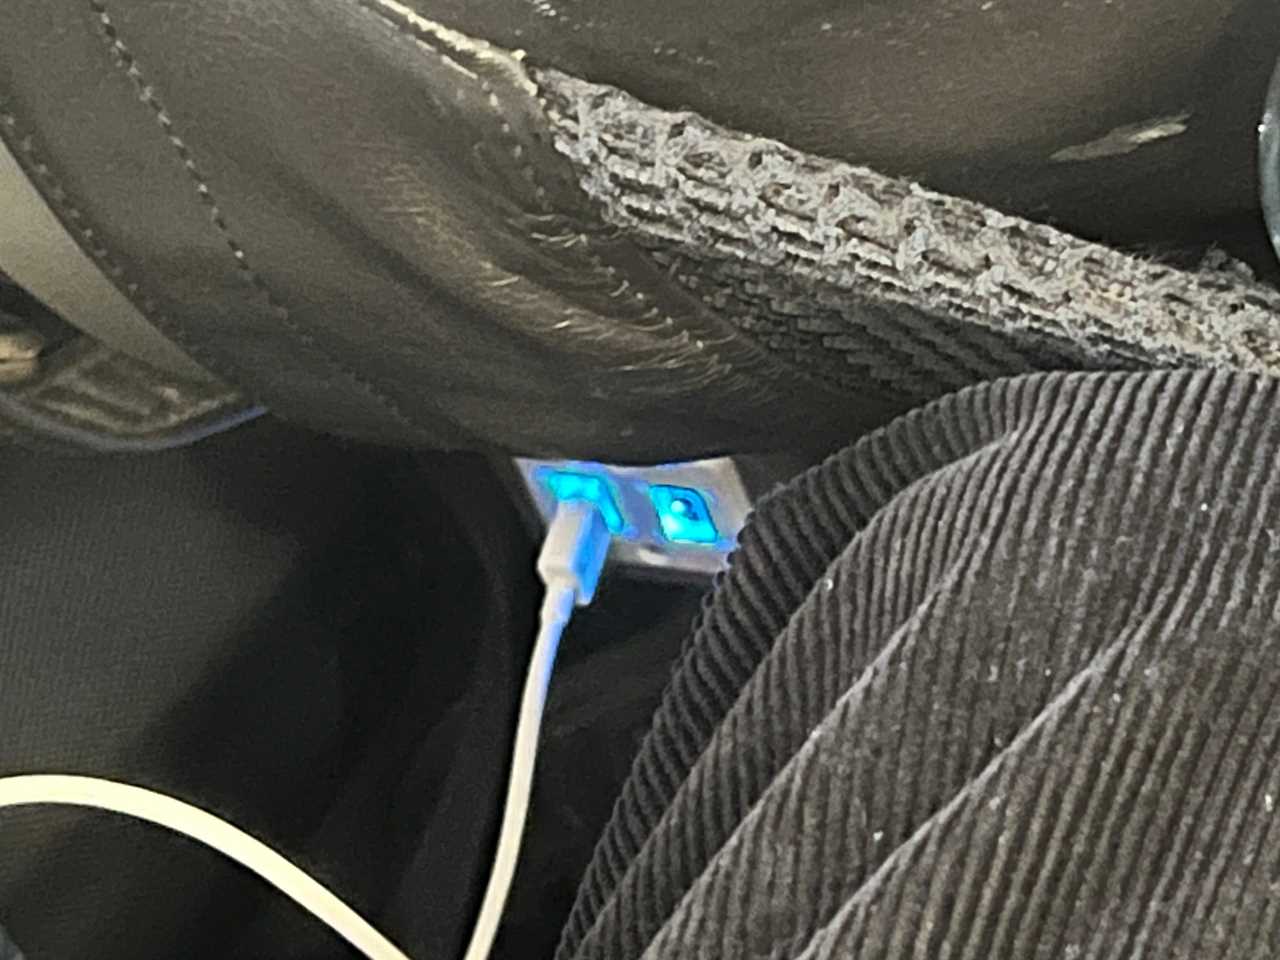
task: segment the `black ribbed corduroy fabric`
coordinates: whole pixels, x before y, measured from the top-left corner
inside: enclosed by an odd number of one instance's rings
[[[944,399],[861,441],[766,500],[749,525],[733,564],[704,610],[584,880],[558,953],[560,960],[771,957],[948,958],[1260,958],[1280,955],[1280,812],[1280,392],[1275,381],[1224,372],[1040,375],[987,384]]]

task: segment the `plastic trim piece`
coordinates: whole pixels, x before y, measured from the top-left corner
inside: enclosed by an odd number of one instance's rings
[[[151,324],[84,252],[54,214],[4,141],[0,138],[0,224],[0,270],[74,326],[105,345],[171,373],[193,379],[210,380],[212,376]]]

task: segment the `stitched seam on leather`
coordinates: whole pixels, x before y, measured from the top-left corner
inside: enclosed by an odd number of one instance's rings
[[[617,284],[619,289],[625,289],[630,282],[619,275],[618,269],[604,261],[591,247],[589,239],[580,252],[598,273],[608,277],[610,282]],[[642,317],[646,319],[661,319],[661,327],[669,330],[675,326],[674,318],[651,301],[650,295],[641,290],[635,290],[631,293],[637,302],[648,305]],[[537,173],[533,165],[526,161],[521,163],[523,174],[528,181],[535,186],[535,197],[541,210],[546,213],[555,213],[554,209],[546,198],[546,190],[537,183]],[[511,156],[518,161],[523,161],[523,146],[515,136],[510,124],[504,119],[500,125],[500,131],[511,145]],[[541,86],[536,77],[530,76],[537,92],[536,99],[545,116],[549,106]],[[485,80],[481,87],[488,95],[492,104],[497,107],[499,100]],[[695,349],[702,351],[706,345],[703,340],[696,340]]]
[[[379,0],[352,0],[357,6],[413,39],[417,44],[437,57],[442,63],[466,73],[470,72],[461,64],[435,45],[433,36],[411,20],[390,10]],[[538,181],[537,173],[533,166],[524,156],[524,147],[516,138],[509,122],[505,118],[500,121],[500,129],[505,138],[511,143],[510,154],[517,164],[524,179],[531,184],[539,208],[544,212],[553,212],[546,198],[547,190]],[[502,102],[489,80],[476,76],[477,81],[491,108],[501,116]]]
[[[124,44],[104,2],[100,0],[88,0],[88,5],[99,21],[101,31],[112,52],[115,63],[126,73],[145,105],[150,108],[166,138],[174,149],[195,186],[199,199],[209,210],[211,221],[231,252],[242,274],[254,289],[262,295],[275,318],[305,346],[311,347],[330,368],[343,376],[391,414],[394,419],[425,438],[430,438],[430,433],[396,403],[353,370],[344,366],[317,342],[314,336],[293,319],[287,308],[278,301],[265,282],[249,262],[245,250],[232,233],[207,181],[196,162],[187,144],[177,133],[170,116],[152,85],[147,82],[131,50]]]
[[[548,201],[546,188],[539,182],[536,167],[526,159],[524,146],[515,135],[510,123],[501,117],[502,101],[490,82],[478,76],[479,85],[490,106],[500,117],[499,130],[510,145],[509,152],[524,177],[532,186],[537,207],[542,213],[555,214],[559,211]],[[352,0],[356,5],[417,42],[419,46],[432,53],[448,66],[455,67],[463,66],[434,44],[435,38],[407,17],[392,12],[379,0]],[[618,297],[632,286],[619,269],[607,263],[591,248],[588,242],[576,251],[594,270],[598,276],[612,284]],[[676,324],[673,316],[652,302],[651,295],[641,290],[631,290],[631,296],[636,301],[647,306],[639,318],[659,321],[644,331],[651,333],[673,330]],[[536,93],[535,99],[545,115],[551,109],[539,79],[530,73],[525,72]],[[720,340],[690,339],[689,344],[698,352],[733,339],[731,334]],[[713,368],[707,374],[723,374],[729,367],[713,352],[704,358]],[[535,234],[530,239],[537,244],[540,238]],[[671,341],[667,339],[662,345],[670,347]]]
[[[68,192],[35,148],[33,134],[21,132],[17,116],[0,110],[0,124],[10,131],[13,143],[30,161],[30,169],[46,188],[41,194],[47,204],[60,214],[64,227],[80,238],[82,248],[101,264],[108,277],[117,282],[117,287],[144,317],[176,342],[196,360],[216,372],[217,366],[198,345],[192,344],[170,319],[158,307],[154,300],[145,294],[137,282],[128,278],[125,270],[113,256],[92,227],[86,226],[88,219],[79,208],[71,204]]]
[[[536,100],[544,116],[552,127],[550,132],[554,142],[558,134],[552,121],[555,111],[543,80],[537,71],[529,70],[529,76],[536,92]],[[674,270],[667,266],[668,282],[677,296],[682,292],[686,295],[697,299],[700,303],[692,309],[708,310],[713,315],[717,313],[716,305],[705,297],[690,291],[682,291],[680,286],[673,278]],[[589,248],[584,254],[602,271],[624,288],[630,284],[625,278],[619,278],[619,271],[605,262]],[[652,328],[649,332],[656,332],[661,329],[669,331],[674,328],[675,322],[671,314],[653,304],[644,314],[645,318],[662,317],[661,327]],[[730,331],[722,337],[709,342],[698,338],[692,341],[694,349],[700,352],[707,346],[716,346],[732,342],[737,335]],[[709,358],[721,373],[732,368],[713,353]],[[642,255],[646,256],[660,268],[665,266],[652,257],[652,251],[640,247]],[[760,346],[760,356],[772,366],[776,361]],[[650,299],[643,291],[634,291],[634,297],[642,303]],[[748,381],[748,389],[759,391],[764,385],[760,383]],[[749,336],[742,338],[742,342],[756,346],[755,338]],[[805,372],[805,378],[816,384],[825,385]],[[594,205],[599,206],[598,201],[583,189]],[[510,133],[509,125],[504,124],[504,132]],[[552,148],[561,153],[558,147]]]

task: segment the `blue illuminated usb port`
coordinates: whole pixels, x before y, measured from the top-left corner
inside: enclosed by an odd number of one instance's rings
[[[720,537],[703,494],[695,489],[668,485],[651,485],[648,492],[656,511],[663,534],[669,541],[677,543],[713,544],[718,542]]]
[[[612,494],[608,483],[603,477],[592,474],[543,467],[537,470],[536,475],[557,501],[586,501],[597,506],[610,531],[615,534],[622,534],[625,525],[623,517]]]

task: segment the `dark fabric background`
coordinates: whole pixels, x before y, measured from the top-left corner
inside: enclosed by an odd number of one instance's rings
[[[191,449],[142,459],[56,459],[7,451],[0,469],[0,771],[98,774],[159,788],[226,816],[301,861],[420,956],[450,948],[464,935],[487,859],[518,674],[533,626],[532,546],[506,492],[480,460],[426,459],[337,443],[264,423]],[[0,814],[0,919],[31,960],[160,956],[344,956],[346,947],[246,874],[182,839],[113,815],[30,807]]]
[[[185,450],[133,459],[43,457],[10,449],[0,459],[0,773],[49,772],[96,774],[158,788],[211,809],[272,844],[334,888],[416,958],[460,956],[487,876],[518,693],[540,593],[532,572],[536,546],[512,488],[480,457],[420,456],[345,443],[264,422]],[[31,960],[136,960],[143,957],[335,958],[353,956],[345,945],[248,874],[180,837],[117,816],[53,808],[0,811],[0,919]],[[562,645],[549,700],[529,828],[495,957],[550,956],[579,880],[697,610],[705,584],[640,583],[610,571],[593,606],[575,616]]]

